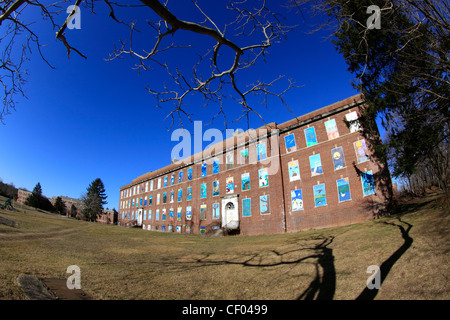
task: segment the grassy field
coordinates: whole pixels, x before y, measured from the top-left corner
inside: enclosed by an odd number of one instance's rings
[[[358,298],[379,299],[450,299],[449,270],[449,208],[443,204],[442,196],[430,195],[403,203],[398,215],[349,226],[303,232],[260,236],[235,236],[216,238],[207,238],[203,236],[154,232],[73,220],[61,216],[25,209],[18,212],[0,211],[0,217],[17,223],[16,227],[0,224],[0,299],[26,299],[17,283],[17,276],[32,275],[37,277],[68,278],[67,267],[74,264],[81,268],[81,288],[96,299],[354,299]],[[380,290],[365,291],[369,265],[380,265],[382,282]]]

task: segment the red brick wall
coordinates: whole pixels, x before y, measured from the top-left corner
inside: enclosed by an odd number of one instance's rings
[[[272,129],[277,128],[280,134],[261,140],[254,141],[247,145],[250,155],[250,163],[240,163],[239,154],[242,147],[235,145],[240,141],[237,137],[233,137],[235,147],[226,152],[233,152],[234,158],[233,168],[227,169],[224,155],[216,155],[220,163],[220,172],[213,175],[212,162],[215,157],[207,158],[207,177],[201,177],[201,161],[179,169],[183,164],[174,164],[134,179],[132,183],[121,188],[121,191],[138,186],[137,190],[145,190],[145,183],[154,180],[153,191],[144,192],[121,198],[120,202],[152,195],[153,205],[123,208],[122,203],[119,207],[119,222],[123,225],[132,220],[131,213],[139,208],[146,210],[152,209],[152,219],[142,221],[146,229],[149,224],[152,231],[157,227],[160,232],[162,227],[172,225],[174,233],[178,224],[184,234],[187,225],[191,225],[191,233],[198,234],[201,226],[210,226],[215,223],[220,225],[221,219],[213,219],[212,214],[213,203],[218,203],[222,214],[222,197],[226,196],[226,178],[232,176],[234,180],[234,195],[238,195],[240,227],[241,234],[249,235],[278,233],[350,224],[373,218],[373,212],[367,205],[373,201],[383,201],[381,193],[364,197],[360,178],[356,169],[362,172],[371,170],[376,174],[378,166],[370,161],[354,165],[357,159],[353,143],[362,137],[359,131],[351,133],[344,121],[345,114],[358,109],[356,102],[360,97],[352,97],[279,125],[269,124]],[[336,179],[349,178],[351,201],[338,202]],[[313,185],[325,183],[327,205],[315,208],[314,202]],[[330,150],[336,147],[343,147],[346,167],[335,171]],[[308,157],[319,152],[321,156],[323,174],[312,177]],[[304,209],[300,211],[292,211],[291,196],[290,192],[295,189],[302,189]],[[301,180],[289,182],[288,163],[293,160],[298,160]],[[331,119],[335,119],[339,134],[338,138],[329,141],[324,123]],[[306,147],[304,129],[311,126],[315,128],[318,144]],[[269,186],[259,188],[258,169],[269,168]],[[256,145],[262,142],[266,142],[267,161],[256,161]],[[297,151],[286,153],[284,136],[294,133]],[[269,195],[270,214],[260,214],[260,203],[259,199],[261,195]],[[251,217],[242,217],[242,200],[246,198],[251,198]],[[250,173],[250,190],[241,191],[241,174],[246,172]],[[215,151],[219,151],[230,146],[230,139],[214,146]],[[200,185],[207,183],[207,195],[205,199],[200,198]],[[207,205],[206,220],[200,220],[200,205]],[[214,180],[219,180],[219,196],[212,196]],[[192,218],[190,222],[185,219],[187,206],[192,206]],[[187,170],[193,167],[193,181],[187,181]],[[188,186],[192,186],[192,201],[186,201]],[[182,207],[182,221],[177,221],[177,207]],[[177,201],[179,188],[183,189],[182,202]],[[179,171],[184,171],[183,181],[178,183]],[[167,204],[162,204],[163,192],[167,192]],[[175,173],[175,182],[172,187],[170,183],[171,173]],[[175,217],[170,221],[169,212],[172,207]],[[174,202],[170,203],[170,191],[174,191]],[[166,221],[162,221],[162,211],[166,208]],[[162,180],[161,189],[157,189],[158,177]],[[156,208],[160,210],[159,221],[156,221]],[[164,187],[164,176],[168,176],[168,186]],[[161,198],[160,204],[156,205],[158,192]],[[124,220],[124,211],[129,213],[128,219]],[[215,154],[209,148],[204,154]],[[195,155],[191,159],[202,159]],[[278,143],[272,139],[279,139]]]

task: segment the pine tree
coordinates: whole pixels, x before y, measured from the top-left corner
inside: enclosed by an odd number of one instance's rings
[[[63,201],[62,202],[62,198],[58,196],[55,201],[54,207],[56,211],[62,215],[64,215],[66,211],[66,207]]]
[[[83,214],[86,220],[91,221],[96,221],[98,217],[102,214],[103,210],[103,205],[107,203],[106,199],[107,197],[105,191],[104,185],[100,178],[97,178],[91,183],[87,189],[87,192],[81,197],[84,203]]]

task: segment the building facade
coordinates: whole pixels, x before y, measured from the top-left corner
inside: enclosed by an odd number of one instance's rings
[[[22,204],[26,204],[25,203],[27,199],[32,193],[32,192],[22,189],[18,189],[17,202]]]
[[[202,234],[218,228],[230,230],[246,235],[279,233],[343,225],[364,221],[373,218],[380,204],[385,203],[385,197],[373,179],[383,166],[372,159],[369,142],[365,140],[358,122],[358,109],[363,103],[360,94],[281,124],[271,123],[256,130],[249,130],[222,141],[190,157],[139,177],[120,188],[119,225],[138,225],[147,230],[197,234]]]

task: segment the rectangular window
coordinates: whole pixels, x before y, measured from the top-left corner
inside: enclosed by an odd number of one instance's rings
[[[243,217],[247,217],[251,216],[251,198],[245,198],[247,199],[243,199],[242,202],[243,209],[242,214]]]
[[[193,178],[193,168],[189,168],[187,171],[187,177],[188,181],[191,181]]]
[[[213,181],[213,196],[218,196],[219,194],[219,180],[215,180],[217,181]]]
[[[192,211],[191,206],[187,206],[186,209],[186,220],[191,220],[192,218]]]
[[[207,196],[207,184],[205,183],[203,184],[201,184],[200,197],[201,198],[206,198]]]
[[[147,206],[147,196],[145,196],[144,201],[144,206]]]
[[[182,219],[182,207],[178,207],[177,210],[177,221],[181,221]]]
[[[226,180],[226,194],[230,194],[234,193],[234,181],[233,177],[227,177]]]
[[[160,203],[160,194],[157,194],[157,203],[155,204],[159,205]]]
[[[317,138],[314,127],[310,127],[304,130],[306,142],[307,147],[309,147],[317,144],[318,143]]]
[[[185,230],[186,234],[190,234],[191,232],[191,227],[189,226],[184,227],[187,228]]]
[[[314,196],[315,207],[325,206],[327,203],[326,199],[326,195],[325,184],[321,184],[313,186]]]
[[[180,202],[182,201],[182,197],[183,189],[179,189],[178,192],[178,197],[177,201]]]
[[[172,174],[171,177],[171,185],[174,185],[175,181],[175,174]]]
[[[338,170],[343,168],[346,166],[345,161],[343,150],[343,148],[342,147],[339,147],[332,149],[331,152],[334,168],[334,170]]]
[[[242,191],[249,190],[250,190],[250,175],[249,173],[245,173],[241,175],[241,183]]]
[[[205,162],[201,164],[201,177],[206,177],[207,175],[207,163]]]
[[[149,205],[152,205],[152,196],[149,196]]]
[[[160,210],[158,209],[156,209],[156,213],[155,220],[158,221],[159,221],[160,215]]]
[[[311,174],[312,177],[323,174],[321,159],[320,154],[316,154],[309,157],[310,164]]]
[[[214,159],[213,162],[213,174],[215,174],[219,173],[220,169],[219,161],[218,159]]]
[[[154,180],[150,181],[150,191],[153,191],[153,181]]]
[[[294,134],[289,134],[284,137],[285,142],[286,152],[287,153],[293,152],[297,150],[296,145],[295,138]]]
[[[145,192],[148,192],[148,182],[146,182],[145,185]]]
[[[365,140],[359,140],[355,142],[354,143],[354,147],[356,154],[357,158],[357,162],[360,163],[364,162],[369,161],[368,151]]]
[[[348,177],[346,178],[339,179],[337,180],[337,184],[338,198],[339,202],[343,202],[346,201],[351,200],[351,196],[350,191],[349,181]]]
[[[349,130],[350,128],[350,133],[356,132],[360,130],[361,130],[361,128],[358,120],[358,116],[356,110],[345,115],[346,121],[348,122]]]
[[[173,221],[174,219],[174,212],[173,208],[170,208],[169,211],[169,217],[170,221]]]
[[[183,173],[184,175],[183,171],[180,171],[179,174],[179,182],[182,182],[183,180]]]
[[[157,189],[160,189],[161,187],[161,178],[158,178],[157,185]]]
[[[290,182],[294,181],[298,181],[300,180],[300,176],[298,160],[296,160],[289,162],[288,165],[289,180]]]
[[[334,139],[339,137],[339,133],[337,127],[335,119],[331,119],[331,120],[324,122],[328,138],[330,140]]]
[[[371,170],[364,173],[361,173],[361,179],[362,183],[363,191],[364,196],[375,194],[375,185],[372,170]]]
[[[170,203],[173,203],[174,201],[174,191],[172,191],[174,190],[170,191]]]
[[[257,157],[258,161],[259,161],[263,160],[267,158],[266,145],[264,141],[256,146],[257,150]]]
[[[266,168],[262,168],[258,170],[259,180],[259,187],[265,187],[269,186],[268,173],[268,169]]]
[[[292,190],[291,193],[291,197],[292,211],[296,211],[303,210],[303,204],[302,189],[298,189],[296,190]]]
[[[151,220],[152,218],[152,210],[148,210],[148,220]]]
[[[162,209],[162,221],[166,221],[166,209],[164,209],[166,208]]]
[[[248,164],[249,162],[249,153],[248,148],[247,148],[240,150],[240,156],[239,160],[240,158],[239,164]]]
[[[207,205],[201,205],[200,208],[200,220],[206,220],[206,211]]]
[[[219,219],[220,217],[220,204],[218,203],[213,203],[213,211],[212,216],[213,214],[213,219]]]
[[[232,152],[230,152],[226,154],[226,167],[227,171],[228,169],[232,169],[234,164],[234,157]]]
[[[168,183],[168,178],[166,175],[164,178],[164,187],[167,187]]]
[[[163,193],[163,203],[164,205],[167,201],[167,192]]]
[[[264,195],[260,196],[260,214],[264,215],[265,214],[269,214],[270,212],[269,195]]]
[[[187,190],[187,198],[186,200],[188,201],[192,200],[192,187],[188,187]]]

